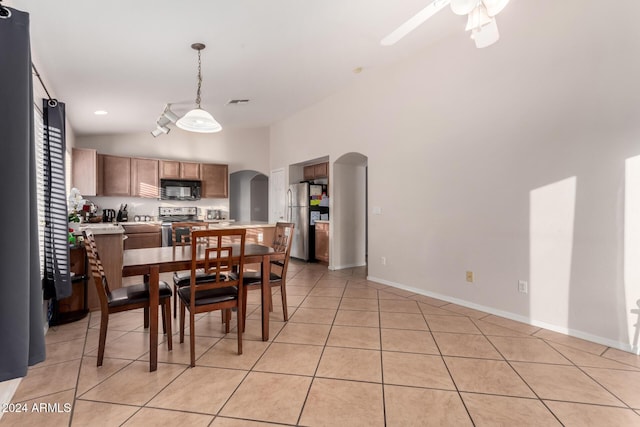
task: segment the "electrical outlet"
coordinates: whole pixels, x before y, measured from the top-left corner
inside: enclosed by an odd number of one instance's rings
[[[466,281],[470,283],[473,283],[474,281],[474,273],[471,271],[466,271]]]
[[[382,256],[384,257],[381,257],[381,263],[382,265],[386,265],[386,257]]]
[[[527,294],[528,292],[528,282],[524,280],[519,280],[518,283],[518,290],[520,293],[524,293]]]
[[[263,233],[261,232],[260,231],[257,235],[257,239],[258,243],[262,243],[263,241]]]

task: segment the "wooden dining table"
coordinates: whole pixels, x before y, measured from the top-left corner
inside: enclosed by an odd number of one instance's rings
[[[149,277],[150,306],[149,310],[150,318],[149,330],[150,338],[150,371],[155,371],[157,367],[158,335],[159,276],[160,272],[171,272],[191,269],[191,254],[192,246],[178,246],[174,247],[160,247],[136,249],[129,249],[124,251],[122,277],[143,275]],[[266,342],[269,338],[269,308],[271,292],[269,280],[270,274],[270,261],[284,256],[284,253],[275,252],[273,248],[264,245],[252,243],[245,243],[244,260],[245,265],[250,264],[261,263],[262,277],[262,339]],[[201,245],[196,245],[199,251],[204,253]],[[241,245],[233,244],[237,247],[238,252]],[[173,338],[167,337],[168,341]]]

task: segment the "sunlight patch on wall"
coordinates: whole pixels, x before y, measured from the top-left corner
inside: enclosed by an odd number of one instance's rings
[[[629,342],[636,353],[640,350],[638,340],[640,329],[640,309],[639,305],[640,299],[640,155],[625,160],[625,203],[624,226],[624,273],[625,295],[625,305],[627,311]]]
[[[530,191],[530,270],[529,301],[531,318],[568,328],[571,278],[571,271],[577,180],[575,176]]]

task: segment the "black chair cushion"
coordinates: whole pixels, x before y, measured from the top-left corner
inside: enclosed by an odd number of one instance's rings
[[[130,286],[126,286],[113,290],[108,297],[109,298],[108,305],[113,307],[148,301],[149,299],[149,285],[145,283],[146,284],[139,284]],[[172,293],[171,289],[167,283],[163,281],[159,281],[159,299],[172,297]]]
[[[196,306],[218,303],[236,300],[238,297],[238,291],[236,286],[229,286],[222,288],[212,289],[197,291],[196,296]],[[191,297],[191,291],[190,287],[183,287],[178,290],[178,295],[183,302],[188,306],[190,305]]]
[[[190,271],[184,271],[180,272],[174,272],[173,279],[174,285],[177,287],[181,287],[190,285]],[[196,283],[205,283],[212,282],[216,281],[216,276],[214,275],[205,274],[203,270],[196,270]],[[220,275],[224,278],[226,276]]]
[[[248,285],[260,284],[262,280],[261,272],[245,272],[243,275],[243,284]],[[281,276],[271,272],[270,275],[270,282],[275,282],[281,280]]]

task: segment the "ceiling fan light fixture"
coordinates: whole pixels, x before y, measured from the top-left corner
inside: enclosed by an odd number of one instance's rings
[[[478,4],[482,0],[451,0],[451,9],[455,14],[460,15],[466,15],[470,13]]]
[[[201,86],[202,82],[201,67],[201,52],[206,46],[202,43],[195,43],[190,46],[198,52],[198,82],[196,100],[195,99],[196,108],[188,112],[181,118],[176,121],[176,125],[180,128],[187,131],[201,133],[213,133],[222,130],[222,126],[214,119],[212,115],[201,108]]]
[[[487,14],[487,10],[483,4],[479,3],[468,15],[468,20],[464,31],[478,30],[484,26],[490,24],[493,19]]]
[[[482,0],[487,10],[488,15],[493,17],[500,13],[509,2],[511,0]]]
[[[474,41],[477,48],[484,48],[489,46],[493,44],[499,40],[499,34],[497,24],[495,18],[491,18],[491,21],[487,24],[479,28],[475,28],[472,30],[471,37]]]

